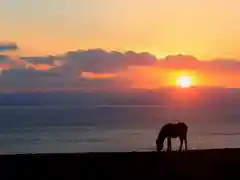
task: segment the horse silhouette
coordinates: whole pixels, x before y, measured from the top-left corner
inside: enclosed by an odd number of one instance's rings
[[[183,143],[184,140],[185,144],[185,151],[187,151],[187,137],[188,127],[185,123],[181,122],[174,124],[173,123],[169,123],[164,125],[163,126],[160,131],[157,138],[156,142],[157,152],[159,152],[163,149],[163,145],[164,141],[166,138],[168,139],[167,144],[168,144],[167,151],[171,151],[172,149],[171,142],[171,138],[179,138],[181,143],[180,146],[179,151],[183,150],[182,149]]]

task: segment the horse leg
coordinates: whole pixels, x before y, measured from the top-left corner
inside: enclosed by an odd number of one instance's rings
[[[187,139],[186,134],[184,138],[185,144],[185,151],[187,151],[188,150],[187,145]]]
[[[181,144],[180,145],[179,152],[182,151],[183,142],[183,138],[181,136],[180,138],[180,142]]]
[[[167,151],[171,151],[172,147],[171,149],[171,138],[169,136],[168,141],[168,146]]]
[[[172,151],[172,149],[171,138],[170,139],[170,151]]]

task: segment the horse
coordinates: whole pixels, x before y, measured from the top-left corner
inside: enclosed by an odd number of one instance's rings
[[[179,152],[182,151],[183,141],[185,142],[185,151],[187,151],[187,137],[188,127],[185,123],[181,122],[173,124],[174,123],[170,123],[163,125],[163,126],[160,131],[157,138],[156,143],[157,152],[159,152],[163,149],[163,145],[164,141],[167,137],[168,141],[167,142],[168,144],[167,151],[171,151],[172,149],[171,142],[171,138],[175,138],[179,137],[181,143],[180,145]]]

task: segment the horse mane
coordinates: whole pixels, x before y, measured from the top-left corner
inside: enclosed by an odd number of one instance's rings
[[[172,124],[173,123],[168,123],[164,125],[163,125],[159,132],[158,137],[157,139],[163,141],[166,137],[166,131],[165,133],[167,126],[168,126]]]

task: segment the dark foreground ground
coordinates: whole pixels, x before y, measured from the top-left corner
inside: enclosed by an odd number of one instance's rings
[[[140,152],[118,153],[98,153],[76,154],[44,154],[10,155],[0,156],[1,179],[5,179],[8,177],[14,177],[14,179],[25,178],[38,179],[55,178],[64,177],[64,179],[101,179],[101,177],[112,179],[126,179],[133,178],[135,179],[139,177],[146,179],[210,179],[240,179],[240,149],[221,149],[217,150],[195,150],[184,153],[173,152],[169,153],[164,152],[158,155],[156,152]]]

